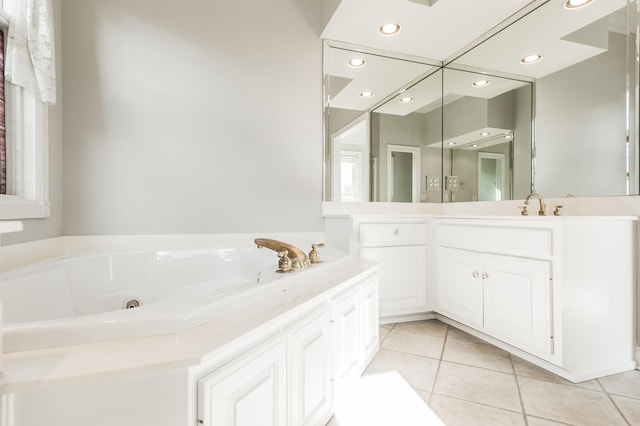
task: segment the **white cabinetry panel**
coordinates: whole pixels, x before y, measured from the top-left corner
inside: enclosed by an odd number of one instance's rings
[[[552,337],[552,304],[550,262],[495,255],[484,255],[484,327],[487,332],[500,339],[510,342],[515,346],[533,353],[541,354],[545,353],[549,354],[553,353]]]
[[[288,369],[289,385],[288,389],[289,397],[289,425],[314,425],[329,411],[331,402],[331,381],[330,362],[331,346],[330,323],[330,309],[325,309],[322,313],[311,318],[291,331],[289,341],[289,362]]]
[[[284,336],[270,341],[267,345],[254,349],[246,355],[206,376],[199,381],[199,391],[202,395],[203,407],[203,424],[209,426],[286,426],[286,374],[285,370],[286,344]]]
[[[470,326],[482,326],[483,320],[483,284],[481,276],[482,262],[479,254],[463,250],[442,247],[439,250],[438,311]]]
[[[360,257],[380,262],[379,270],[380,282],[380,312],[382,316],[395,315],[412,312],[421,312],[426,310],[427,300],[426,272],[427,268],[427,250],[425,246],[407,246],[403,247],[369,247],[360,249]]]

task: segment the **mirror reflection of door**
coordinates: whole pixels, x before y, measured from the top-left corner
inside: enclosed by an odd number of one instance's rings
[[[479,201],[497,201],[507,199],[505,192],[505,154],[478,152],[478,197]]]
[[[419,147],[392,145],[387,145],[387,193],[388,201],[395,202],[419,202],[420,192],[419,180],[420,172],[421,152]]]
[[[332,177],[332,200],[342,202],[362,202],[369,201],[369,129],[368,114],[364,114],[332,135],[332,168],[331,173]]]

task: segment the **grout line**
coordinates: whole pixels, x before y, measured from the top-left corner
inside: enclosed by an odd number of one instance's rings
[[[523,414],[522,412],[516,411],[506,408],[499,407],[485,403],[477,401],[465,399],[457,396],[454,396],[437,392],[432,392],[432,395],[437,395],[445,397],[450,399],[454,399],[458,401],[462,401],[468,403],[473,404],[492,409],[497,410],[508,412],[514,414]]]
[[[448,339],[449,329],[450,325],[447,325],[446,328],[444,339],[440,356],[438,360],[438,366],[434,378],[431,390],[429,397],[429,404],[431,404],[432,399],[435,392],[435,389],[436,385],[439,375],[445,349]]]
[[[513,357],[510,353],[509,357],[515,382],[519,400],[521,405],[521,410],[523,417],[525,426],[528,426],[529,422],[528,424],[527,414],[525,410],[525,406],[523,401],[522,394],[520,387],[518,375],[516,374],[516,370],[514,360],[513,362]]]
[[[599,379],[596,379],[597,382],[603,390],[606,395],[615,408],[617,412],[621,415],[622,419],[628,424],[626,425],[631,425],[630,421],[627,418],[618,405],[612,397],[611,395],[606,389]]]

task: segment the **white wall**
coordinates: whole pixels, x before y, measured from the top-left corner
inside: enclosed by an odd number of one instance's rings
[[[320,3],[312,0],[185,1],[171,2],[152,0],[65,0],[62,12],[64,107],[64,230],[64,235],[110,234],[269,232],[321,231],[322,137]]]

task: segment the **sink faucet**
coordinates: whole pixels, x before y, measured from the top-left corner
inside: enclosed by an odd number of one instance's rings
[[[286,250],[288,251],[287,255],[291,260],[293,269],[299,269],[307,267],[310,263],[308,258],[304,251],[290,244],[273,239],[263,238],[258,238],[254,240],[256,245],[259,248],[265,247],[274,251],[280,253]]]
[[[531,199],[534,198],[538,199],[540,205],[540,209],[539,210],[538,215],[543,216],[546,214],[546,206],[543,198],[539,193],[535,192],[533,192],[525,198],[524,203],[526,205],[528,205]]]

